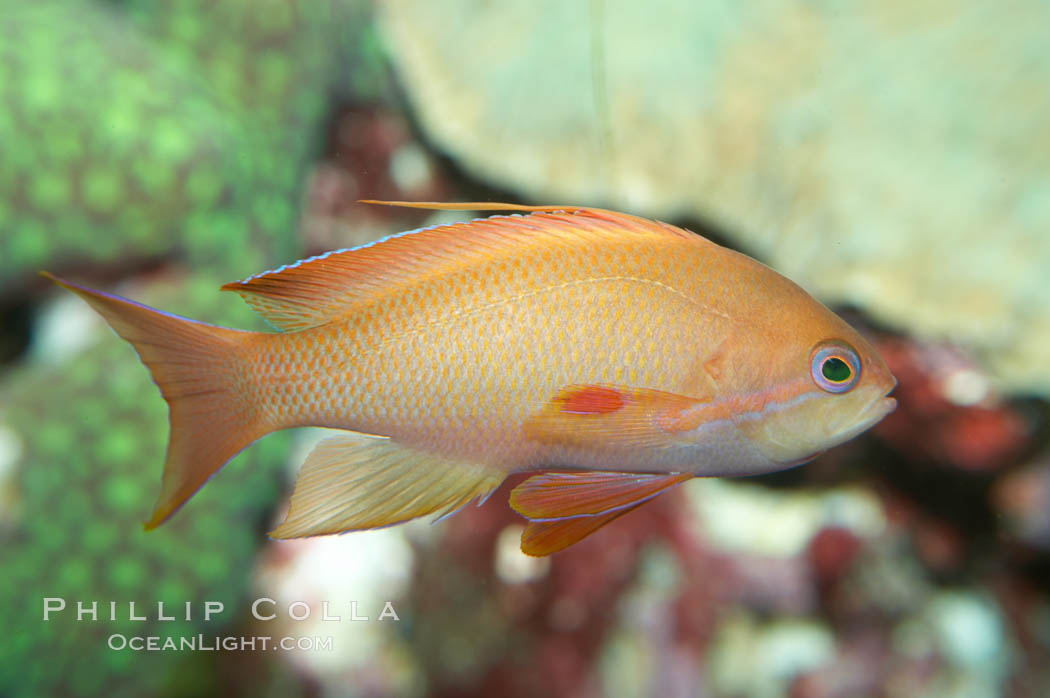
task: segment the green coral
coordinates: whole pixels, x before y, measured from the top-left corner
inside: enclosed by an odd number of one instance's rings
[[[160,691],[186,653],[117,651],[106,647],[110,635],[176,637],[218,633],[237,617],[250,577],[253,557],[278,494],[288,443],[288,434],[270,435],[241,454],[168,523],[149,534],[141,528],[158,490],[167,434],[167,409],[131,347],[107,331],[102,340],[66,365],[29,367],[15,374],[3,390],[1,419],[24,443],[13,488],[20,516],[9,529],[0,529],[0,556],[4,561],[4,574],[0,576],[0,626],[9,631],[0,645],[0,694],[13,696],[66,695],[140,695]],[[179,285],[151,288],[143,300],[196,317],[243,327],[257,324],[244,308],[219,314],[214,311],[216,292],[213,278],[194,277]],[[44,597],[65,598],[68,608],[47,622],[42,621]],[[99,621],[76,621],[76,601],[98,602]],[[209,624],[202,621],[203,601],[221,601],[227,610]],[[130,621],[127,614],[130,600],[149,621]],[[157,621],[157,601],[177,620]],[[108,621],[109,601],[117,601],[118,619]],[[185,602],[192,602],[193,618],[185,621]]]
[[[9,110],[7,120],[0,124],[0,138],[5,144],[5,156],[0,162],[0,181],[13,183],[4,189],[5,213],[0,244],[0,285],[5,285],[45,264],[110,262],[117,255],[125,259],[156,257],[174,252],[185,212],[233,209],[244,195],[238,188],[236,153],[242,140],[233,122],[189,79],[175,71],[151,45],[111,15],[81,1],[0,6],[0,61],[8,78],[0,83],[0,100]],[[229,185],[205,197],[194,197],[177,175],[166,177],[159,188],[152,172],[183,173],[200,168],[220,172]]]
[[[21,288],[42,267],[83,279],[84,268],[135,269],[146,261],[179,259],[196,274],[179,284],[135,293],[135,298],[194,318],[251,328],[249,311],[217,293],[218,283],[294,260],[300,253],[295,230],[304,173],[321,140],[333,88],[381,91],[384,75],[365,0],[95,0],[56,0],[44,4],[0,0],[0,282],[0,293]],[[109,335],[69,363],[15,368],[0,381],[0,424],[23,445],[10,478],[0,474],[0,626],[8,631],[0,646],[0,695],[141,695],[182,689],[188,678],[177,668],[204,660],[184,653],[112,651],[105,644],[111,634],[176,636],[220,632],[224,623],[199,620],[203,599],[225,603],[224,622],[234,621],[277,489],[288,442],[287,435],[273,435],[244,451],[165,526],[147,534],[141,528],[158,490],[167,432],[166,406],[130,347]],[[76,601],[97,601],[102,615],[118,601],[122,619],[75,622]],[[194,619],[158,622],[156,602],[172,609],[192,600]],[[43,597],[65,597],[68,611],[49,622],[42,622]],[[128,601],[148,610],[149,622],[129,621]]]
[[[294,230],[305,167],[318,144],[334,85],[340,84],[358,34],[371,34],[363,1],[292,2],[279,0],[89,2],[82,0],[30,3],[0,0],[0,141],[5,144],[0,166],[0,290],[17,285],[43,265],[57,270],[68,264],[120,263],[182,255],[195,264],[243,273],[257,270],[269,259],[287,260],[295,255]],[[370,69],[354,74],[378,74],[373,62]]]

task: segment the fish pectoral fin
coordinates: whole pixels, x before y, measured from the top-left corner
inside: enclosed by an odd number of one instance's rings
[[[561,389],[540,411],[532,415],[525,423],[525,432],[530,438],[543,443],[592,448],[653,447],[665,442],[669,436],[693,427],[689,411],[704,404],[706,399],[679,395],[657,390],[605,385],[575,385]]]
[[[286,519],[269,536],[280,539],[293,538],[383,527],[434,513],[445,516],[478,497],[483,497],[499,486],[506,474],[497,469],[458,462],[404,446],[387,438],[355,434],[326,439],[315,447],[300,470],[292,495]]]
[[[513,509],[530,520],[522,535],[521,548],[524,553],[533,556],[545,556],[564,549],[669,489],[693,477],[690,473],[656,475],[610,472],[584,472],[580,473],[546,473],[529,478],[511,492],[510,503]]]

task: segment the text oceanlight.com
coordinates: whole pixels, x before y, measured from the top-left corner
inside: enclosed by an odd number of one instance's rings
[[[333,637],[295,637],[287,636],[275,638],[268,636],[231,636],[217,637],[200,634],[192,636],[169,637],[151,636],[129,636],[117,633],[109,636],[107,643],[110,650],[153,651],[262,651],[270,650],[293,651],[333,651]]]

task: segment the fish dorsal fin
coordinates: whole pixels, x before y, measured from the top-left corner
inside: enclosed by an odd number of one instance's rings
[[[583,472],[579,473],[546,473],[529,478],[510,493],[510,505],[530,521],[522,536],[521,551],[534,556],[545,556],[568,547],[614,520],[633,510],[670,488],[692,478],[693,474],[640,474],[613,472]]]
[[[669,236],[700,240],[698,236],[675,227],[622,213],[586,208],[552,211],[550,207],[517,207],[530,213],[499,216],[420,229],[397,234],[358,247],[334,251],[252,276],[242,281],[225,284],[221,289],[236,291],[271,324],[284,331],[300,330],[321,325],[348,314],[356,307],[387,294],[396,293],[422,278],[464,268],[488,259],[517,256],[530,247],[553,244],[588,244],[601,239],[607,240],[626,235],[665,238]],[[424,204],[425,207],[445,208],[439,204]]]
[[[383,527],[430,514],[448,515],[474,499],[486,496],[502,482],[506,474],[495,469],[452,461],[403,446],[387,438],[353,434],[325,439],[310,453],[297,478],[286,519],[269,535],[274,538],[293,538]]]

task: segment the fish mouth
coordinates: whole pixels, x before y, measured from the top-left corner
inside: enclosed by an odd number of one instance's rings
[[[835,436],[834,443],[838,444],[851,439],[875,425],[896,408],[897,400],[884,394],[876,397],[859,411],[857,421],[851,426]]]
[[[897,400],[885,394],[872,400],[868,405],[861,413],[862,417],[860,423],[851,431],[854,436],[872,427],[897,408]]]
[[[894,378],[892,382],[884,392],[874,398],[861,412],[867,428],[873,425],[895,410],[897,406],[897,400],[889,395],[897,387],[897,382]]]
[[[869,415],[873,416],[877,416],[877,419],[881,419],[896,409],[897,405],[897,400],[889,396],[885,396],[875,399],[868,410]]]
[[[873,399],[862,412],[868,425],[864,428],[870,427],[895,410],[897,406],[897,400],[889,395],[897,388],[898,382],[895,377],[889,374],[889,384],[885,391]]]

